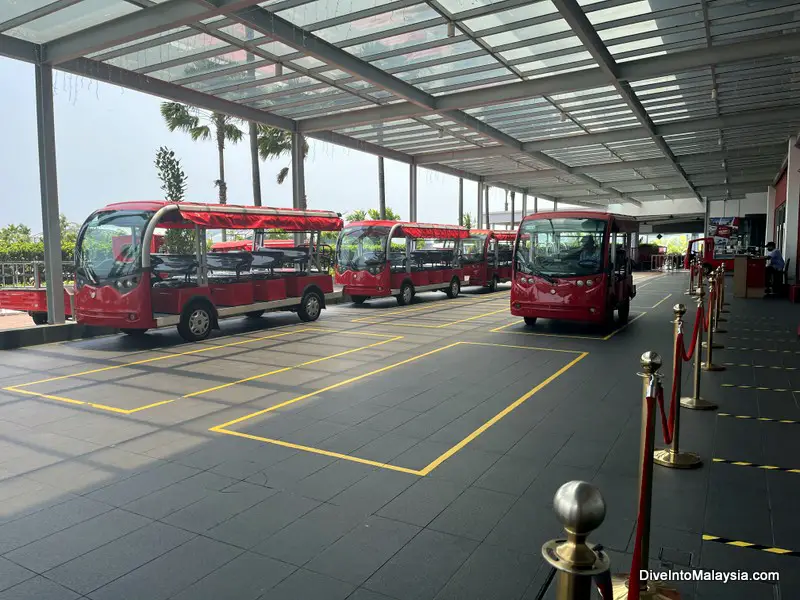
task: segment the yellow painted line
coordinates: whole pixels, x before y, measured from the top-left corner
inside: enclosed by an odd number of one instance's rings
[[[800,474],[800,469],[794,468],[782,467],[771,465],[765,465],[744,461],[734,461],[716,457],[711,460],[715,463],[727,464],[735,466],[751,467],[756,469],[791,473],[796,474]]]
[[[723,413],[717,413],[717,416],[722,417],[728,417],[743,420],[751,420],[763,422],[769,422],[785,424],[800,424],[800,421],[785,419],[779,419],[763,417],[759,417],[750,415],[737,415],[721,412]]]
[[[651,307],[649,308],[654,309],[656,308],[672,296],[672,294],[668,294],[668,295]]]
[[[482,434],[484,432],[520,406],[535,394],[568,370],[588,355],[588,353],[583,352],[576,358],[539,384],[526,393],[467,436],[455,445],[426,466],[422,470],[421,475],[427,475],[440,465]]]
[[[244,416],[211,428],[210,431],[217,431],[245,421],[255,417],[284,407],[337,388],[360,380],[365,378],[415,361],[453,347],[462,342],[456,342],[451,344],[404,360],[400,362],[389,365],[326,387],[297,397],[267,408]]]
[[[407,307],[398,310],[387,312],[380,311],[380,309],[370,309],[370,312],[375,311],[381,312],[377,315],[369,315],[352,320],[352,322],[360,322],[372,319],[382,318],[387,316],[400,315],[429,310],[437,308],[444,310],[448,308],[436,301],[430,301],[421,306],[415,307]],[[484,302],[490,302],[510,297],[510,293],[500,297],[494,296],[489,300],[481,298],[460,298],[450,299],[462,304],[467,305]]]
[[[212,429],[212,431],[262,442],[270,443],[281,446],[294,449],[359,463],[420,476],[423,475],[420,471],[394,465],[379,462],[316,448],[283,441],[229,430],[217,429]]]
[[[372,322],[368,324],[396,327],[406,327],[432,329],[442,329],[454,325],[471,321],[504,312],[508,312],[510,308],[506,307],[490,312],[438,325],[433,325],[409,323],[401,323],[396,321]]]
[[[274,444],[336,458],[421,476],[428,474],[488,429],[521,405],[531,397],[588,355],[588,353],[579,351],[488,343],[459,341],[343,381],[227,422],[210,428],[211,431]],[[474,345],[578,354],[576,358],[526,393],[422,469],[416,470],[316,448],[230,430],[229,427],[326,392],[435,354],[460,345]]]
[[[634,281],[635,286],[636,284],[637,291],[640,289],[645,287],[657,281],[666,277],[666,275],[659,275],[661,276],[657,276],[645,278],[645,283],[644,283],[640,285],[638,284]]]
[[[774,366],[770,365],[762,365],[756,364],[740,363],[726,362],[722,365],[729,366],[741,367],[756,368],[765,368],[777,370],[782,370],[793,371],[797,370],[797,367]]]
[[[800,557],[800,551],[795,551],[777,547],[772,547],[739,540],[735,540],[707,534],[702,534],[703,541],[714,542],[740,548],[762,551],[778,555],[787,556]]]
[[[234,381],[191,393],[183,396],[183,398],[190,398],[227,388],[236,385],[264,378],[269,376],[286,372],[325,361],[340,357],[353,353],[403,339],[403,336],[397,336],[357,348],[344,351],[328,356],[318,358],[301,363],[292,366],[280,368],[275,370]]]
[[[545,337],[552,337],[566,339],[580,339],[602,341],[606,341],[625,329],[636,320],[645,316],[648,311],[643,311],[632,318],[625,324],[607,335],[603,336],[590,336],[567,334],[561,334],[538,332],[526,332],[520,331],[504,332],[503,330],[516,324],[520,324],[520,320],[516,320],[490,330],[489,333],[504,333],[508,334],[521,335]]]
[[[636,315],[628,320],[623,326],[618,328],[606,336],[602,338],[605,342],[610,339],[628,327],[634,322],[640,318],[641,318],[647,314],[645,311],[641,313]]]
[[[167,354],[136,361],[121,364],[98,368],[62,376],[53,377],[32,382],[16,385],[15,388],[26,387],[76,377],[128,367],[166,360],[172,358],[203,353],[213,350],[236,346],[310,331],[315,331],[317,328],[304,328],[296,331],[288,331],[272,335],[255,338],[250,338],[220,345],[207,346],[200,348],[184,352]]]
[[[359,331],[348,331],[314,327],[286,332],[278,335],[258,338],[258,340],[311,331],[329,333],[351,335],[362,335],[373,337],[386,338],[381,341],[331,355],[310,360],[293,366],[285,367],[232,382],[197,391],[180,397],[180,399],[191,398],[229,387],[325,361],[402,339],[404,336],[393,336],[389,334],[367,333]],[[104,404],[76,400],[64,397],[27,390],[19,389],[19,386],[11,386],[3,389],[10,391],[71,404],[88,406],[97,409],[120,414],[128,415],[174,402],[176,399],[165,400],[130,409],[124,409]],[[83,375],[94,372],[108,370],[104,368],[67,376],[63,376],[42,381],[24,384],[26,386]],[[140,364],[146,361],[136,361]]]

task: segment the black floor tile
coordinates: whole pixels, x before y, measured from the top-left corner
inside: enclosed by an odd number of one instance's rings
[[[354,585],[317,573],[303,569],[299,569],[279,584],[270,590],[265,599],[274,600],[345,600],[355,589]]]
[[[17,585],[35,576],[35,573],[1,557],[0,558],[0,592]]]
[[[365,581],[391,557],[410,541],[419,531],[419,527],[376,516],[368,519],[334,543],[307,564],[306,568],[359,586]]]
[[[479,478],[475,481],[474,486],[512,495],[522,495],[539,474],[543,467],[526,459],[507,455],[502,457]]]
[[[520,598],[532,580],[543,561],[541,558],[508,550],[504,550],[485,544],[479,547],[453,576],[446,585],[436,596],[435,600],[511,600]]]
[[[55,583],[41,576],[37,576],[0,593],[0,600],[76,600],[81,597],[74,592]]]
[[[428,528],[479,541],[483,540],[517,499],[513,496],[479,488],[468,488],[451,504],[429,524]]]
[[[423,530],[415,538],[393,557],[364,584],[365,588],[402,600],[427,600],[435,597],[453,575],[476,548],[477,542],[439,532]]]
[[[254,600],[264,597],[269,597],[271,589],[293,573],[296,569],[294,566],[253,553],[244,553],[174,596],[174,600],[219,600],[229,598],[239,600]]]
[[[463,486],[449,481],[432,478],[422,478],[383,507],[377,514],[384,517],[409,523],[424,527],[434,519],[464,491]]]

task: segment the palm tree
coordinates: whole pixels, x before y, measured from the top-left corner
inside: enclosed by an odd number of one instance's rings
[[[356,209],[345,215],[345,220],[348,222],[358,222],[367,220],[367,214],[365,210],[361,209]]]
[[[471,229],[472,227],[472,215],[469,213],[465,213],[462,218],[462,226],[466,227],[467,229]]]
[[[242,140],[244,134],[237,124],[237,120],[227,115],[218,112],[208,113],[197,108],[174,102],[162,102],[160,109],[161,113],[170,131],[181,130],[189,133],[193,140],[206,140],[213,139],[217,143],[219,177],[214,183],[218,189],[220,205],[227,204],[227,185],[225,179],[224,151],[226,146],[226,142],[237,143]],[[222,239],[226,240],[226,231],[222,230]]]
[[[262,124],[258,124],[258,143],[259,155],[263,161],[272,158],[279,157],[287,154],[291,155],[292,147],[292,132],[286,131]],[[282,184],[288,175],[290,167],[286,166],[279,171],[276,179],[278,184]],[[306,159],[309,149],[308,143],[303,139],[303,158]]]

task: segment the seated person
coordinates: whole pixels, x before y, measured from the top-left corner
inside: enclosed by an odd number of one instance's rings
[[[588,235],[583,237],[578,262],[594,262],[599,264],[600,260],[600,250],[595,241],[594,236]]]
[[[783,278],[783,271],[785,266],[785,262],[780,252],[776,247],[775,242],[769,242],[766,247],[767,251],[766,282],[765,294],[773,294],[777,292],[782,284]]]

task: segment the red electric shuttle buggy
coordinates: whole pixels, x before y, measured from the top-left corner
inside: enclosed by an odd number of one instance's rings
[[[460,267],[460,241],[468,237],[470,231],[462,226],[389,221],[365,221],[349,223],[342,231],[337,241],[335,256],[335,282],[344,286],[344,293],[350,296],[357,305],[370,298],[395,296],[399,305],[410,304],[416,292],[441,290],[451,298],[458,296],[463,280],[463,271]]]
[[[638,231],[638,224],[634,219],[608,213],[581,211],[557,211],[530,215],[521,222],[514,251],[513,278],[511,294],[511,314],[524,317],[526,325],[533,326],[541,318],[613,325],[615,309],[620,323],[627,323],[631,301],[636,292],[632,277],[630,249]]]
[[[499,283],[511,281],[512,265],[513,243],[516,237],[516,231],[488,230],[471,230],[469,237],[461,242],[461,264],[466,282],[466,286],[485,286],[492,292],[496,291]]]
[[[205,339],[221,318],[239,315],[258,317],[268,310],[294,310],[303,321],[316,321],[327,300],[342,296],[333,290],[332,277],[320,267],[319,247],[320,231],[340,231],[343,222],[338,214],[324,211],[184,203],[150,202],[127,202],[107,206],[91,215],[81,228],[76,245],[76,320],[83,324],[115,327],[130,335],[141,334],[149,329],[176,325],[181,336],[190,342]],[[211,252],[207,250],[206,231],[210,229],[255,229],[257,241],[263,229],[279,228],[288,232],[309,233],[309,241],[290,248],[271,248],[257,245],[250,251]],[[150,253],[151,243],[157,229],[193,229],[194,254]],[[132,242],[117,250],[111,241],[120,235],[130,235]]]

